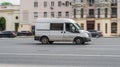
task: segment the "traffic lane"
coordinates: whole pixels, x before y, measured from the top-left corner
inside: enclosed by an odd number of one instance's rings
[[[23,45],[21,44],[26,45],[42,45],[39,41],[35,41],[34,38],[0,38],[0,43],[1,41],[0,45],[3,44],[20,44]],[[120,38],[92,38],[92,41],[90,42],[84,44],[86,45],[120,45]],[[51,45],[75,45],[73,44],[72,43],[72,42],[63,43],[61,42],[57,43],[59,42],[56,43],[56,42],[53,44]]]
[[[38,42],[35,41],[31,38],[23,38],[25,39],[20,38],[16,39],[16,38],[14,39],[2,39],[2,41],[0,40],[2,44],[0,44],[0,53],[47,53],[51,54],[49,53],[56,54],[67,54],[65,53],[74,54],[97,54],[97,55],[101,54],[116,55],[120,55],[120,45],[116,44],[111,45],[111,41],[109,42],[100,42],[100,44],[99,46],[98,40],[101,41],[101,40],[103,41],[107,40],[106,41],[110,40],[118,42],[119,38],[113,38],[115,39],[109,38],[110,39],[106,38],[102,38],[98,39],[99,38],[94,38],[94,41],[91,43],[86,43],[86,45],[75,45],[71,43],[55,43],[51,45],[42,45]],[[106,46],[106,43],[110,43],[110,45],[107,44]],[[101,43],[105,43],[103,44],[101,46]]]
[[[55,54],[57,55],[50,55],[52,54],[44,55],[45,54],[41,55],[43,54],[39,55],[35,54],[35,55],[33,54],[29,55],[31,54],[27,55],[28,54],[24,55],[19,55],[21,54],[17,55],[9,55],[11,54],[6,55],[2,54],[4,55],[0,55],[1,61],[0,59],[0,63],[7,64],[21,64],[25,65],[23,64],[30,65],[28,64],[35,65],[51,65],[62,66],[60,65],[67,66],[77,66],[92,67],[115,67],[113,66],[118,67],[120,66],[119,61],[120,63],[120,56],[106,56],[108,55],[104,56],[100,55],[99,56],[95,55],[84,55],[86,56],[82,55],[76,55],[78,56],[74,55],[66,55],[68,54],[59,55]]]
[[[92,67],[111,67],[118,67],[120,66],[119,63],[120,62],[119,55],[120,48],[119,43],[119,38],[111,39],[113,38],[105,39],[102,38],[98,39],[94,39],[94,40],[91,45],[87,44],[89,45],[68,45],[71,43],[65,44],[67,43],[56,43],[52,45],[39,45],[39,42],[37,42],[31,39],[26,38],[24,39],[6,39],[8,40],[4,39],[0,40],[3,43],[1,44],[0,45],[0,63],[7,64],[33,64],[38,65],[36,64],[45,65],[55,65],[59,66],[60,65],[69,66],[77,65],[75,66]],[[109,41],[111,42],[108,42]],[[40,60],[42,61],[39,61]]]
[[[26,45],[28,44],[25,45],[21,44],[23,45],[18,44],[20,45],[7,46],[3,45],[5,46],[0,46],[0,53],[36,53],[40,54],[38,53],[47,54],[45,53],[50,54],[50,53],[53,54],[67,54],[65,53],[74,54],[93,54],[96,55],[94,54],[100,55],[98,54],[102,55],[106,54],[111,55],[120,55],[120,45],[113,45],[109,46],[105,45],[83,45],[85,46],[81,45]]]

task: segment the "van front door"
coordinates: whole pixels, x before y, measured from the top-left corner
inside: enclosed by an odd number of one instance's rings
[[[65,23],[65,32],[63,37],[64,41],[73,41],[74,38],[78,35],[79,35],[79,32],[76,31],[76,27],[71,23]]]
[[[50,35],[49,39],[55,41],[59,41],[63,40],[63,33],[64,35],[63,30],[64,24],[62,23],[51,23],[50,26]]]

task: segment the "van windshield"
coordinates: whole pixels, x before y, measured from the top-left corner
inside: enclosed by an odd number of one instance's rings
[[[76,26],[78,30],[83,30],[83,28],[77,23],[75,23],[75,27]]]

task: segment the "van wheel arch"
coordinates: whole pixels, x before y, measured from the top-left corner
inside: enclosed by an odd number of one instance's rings
[[[49,39],[47,36],[42,36],[40,37],[40,41],[41,41],[43,37],[45,37]]]

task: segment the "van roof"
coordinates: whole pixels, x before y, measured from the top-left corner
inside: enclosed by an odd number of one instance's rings
[[[39,18],[35,21],[38,22],[51,22],[58,23],[58,22],[62,23],[68,22],[72,23],[76,23],[74,20],[65,18]],[[55,21],[59,21],[57,22]]]

